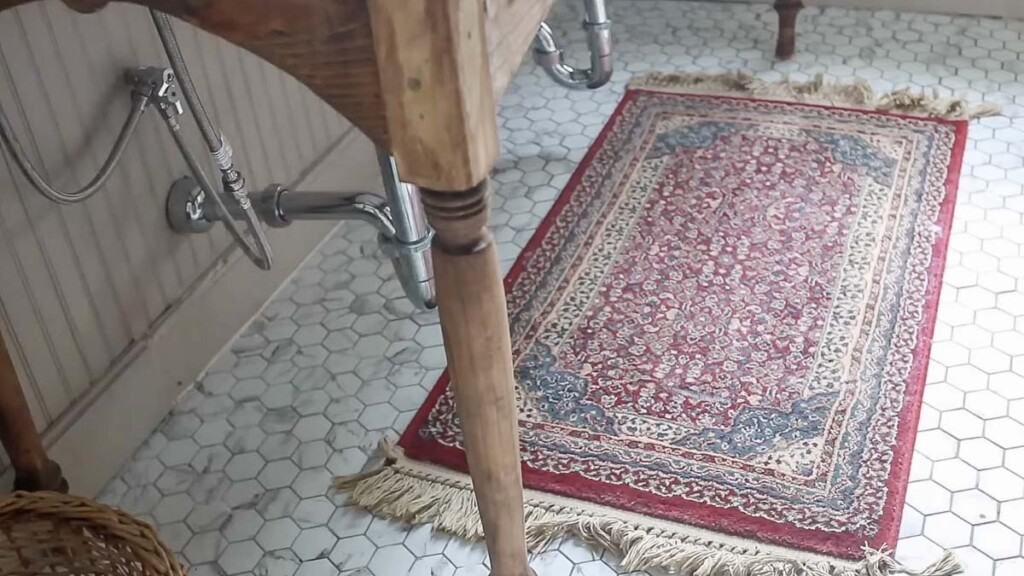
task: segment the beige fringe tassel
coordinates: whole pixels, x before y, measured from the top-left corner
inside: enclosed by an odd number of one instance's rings
[[[711,94],[756,97],[768,99],[814,103],[951,119],[970,119],[998,115],[1002,108],[994,103],[969,104],[963,99],[942,97],[935,91],[931,94],[913,92],[905,88],[878,95],[866,81],[859,79],[843,84],[826,82],[820,73],[812,80],[805,82],[784,81],[776,82],[765,81],[746,73],[731,72],[718,74],[690,73],[650,73],[633,78],[629,84],[630,88],[645,88],[661,90]]]
[[[624,570],[635,571],[658,568],[674,573],[696,576],[888,576],[899,574],[914,576],[952,576],[963,571],[957,559],[948,552],[936,563],[920,571],[911,570],[893,559],[889,551],[864,548],[864,560],[853,562],[762,544],[544,493],[527,491],[525,511],[527,545],[537,552],[559,537],[570,535],[618,555]],[[335,479],[335,489],[350,493],[352,502],[371,513],[413,524],[433,524],[433,528],[469,540],[482,540],[484,535],[474,494],[468,477],[435,466],[406,459],[399,449],[384,442],[385,463],[377,470]]]

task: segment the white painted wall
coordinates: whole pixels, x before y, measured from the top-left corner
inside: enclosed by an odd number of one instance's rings
[[[133,354],[107,383],[96,387],[94,396],[79,414],[69,414],[67,428],[52,427],[45,436],[52,457],[61,464],[76,493],[93,494],[100,490],[120,466],[166,415],[176,398],[187,389],[218,352],[229,343],[262,306],[337,225],[331,222],[304,222],[286,228],[267,231],[274,249],[275,265],[271,272],[260,271],[236,250],[214,264],[152,329],[149,335],[132,347]],[[337,145],[308,176],[293,184],[294,189],[364,191],[383,193],[373,145],[355,129],[344,135]]]

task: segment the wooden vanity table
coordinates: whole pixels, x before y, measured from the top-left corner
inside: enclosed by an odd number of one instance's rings
[[[294,76],[396,158],[402,179],[420,185],[427,215],[436,233],[433,249],[437,298],[449,365],[459,405],[469,463],[480,506],[493,575],[518,576],[529,574],[524,536],[522,487],[510,343],[503,285],[495,244],[488,230],[488,176],[498,154],[495,104],[527,51],[553,0],[138,0],[142,4],[180,18],[252,52]],[[65,484],[56,465],[46,457],[7,354],[0,342],[0,436],[11,455],[20,488],[59,489]],[[75,10],[93,11],[107,2],[92,0],[66,1]],[[27,0],[0,0],[0,9],[10,8]]]
[[[488,177],[499,151],[495,113],[496,102],[520,64],[553,0],[132,0],[180,18],[252,52],[297,78],[382,148],[393,154],[403,179],[421,186],[424,207],[436,234],[433,248],[437,298],[447,355],[465,437],[466,451],[484,526],[493,574],[500,576],[530,575],[524,539],[523,502],[511,352],[504,291],[494,240],[488,230]],[[0,339],[0,434],[17,473],[17,486],[26,489],[67,489],[58,467],[46,457],[9,358]],[[778,57],[792,56],[794,24],[801,0],[776,0],[780,24]],[[85,12],[103,8],[103,0],[65,0],[70,7]],[[29,0],[0,0],[1,10]]]

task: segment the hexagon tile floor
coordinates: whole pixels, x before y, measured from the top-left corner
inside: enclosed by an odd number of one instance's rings
[[[944,547],[958,551],[971,576],[1016,576],[1024,574],[1024,296],[1024,23],[985,19],[810,8],[801,15],[798,55],[792,63],[773,63],[774,16],[765,5],[617,0],[610,3],[619,69],[611,86],[594,92],[568,92],[550,82],[530,63],[525,64],[501,103],[503,153],[495,174],[494,226],[506,267],[523,246],[614,107],[630,74],[646,70],[748,70],[767,78],[804,79],[820,72],[833,79],[865,78],[881,90],[906,85],[1003,103],[1005,116],[977,121],[971,128],[912,477],[897,556],[916,565],[936,558]],[[155,522],[168,543],[200,574],[311,576],[344,574],[462,576],[487,574],[484,548],[362,514],[324,491],[332,474],[357,472],[368,460],[381,436],[401,433],[445,364],[436,314],[413,313],[367,227],[346,224],[311,259],[180,403],[104,492],[103,498]],[[568,540],[532,559],[540,576],[594,576],[615,574],[615,561]],[[574,56],[585,54],[576,1],[558,7],[553,22]]]

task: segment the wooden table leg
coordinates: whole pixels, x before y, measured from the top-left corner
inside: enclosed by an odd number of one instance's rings
[[[29,408],[11,358],[2,338],[0,338],[0,439],[15,471],[15,489],[32,491],[49,490],[68,492],[68,485],[58,465],[47,457],[39,434],[32,419]]]
[[[776,0],[774,4],[774,9],[778,13],[779,25],[776,50],[776,58],[782,60],[786,60],[794,56],[795,48],[796,25],[798,13],[804,8],[803,0]]]
[[[436,291],[449,368],[464,437],[467,457],[485,534],[493,576],[530,576],[526,549],[518,429],[507,310],[496,247],[487,227],[488,176],[498,153],[496,116],[487,47],[486,12],[491,0],[368,0],[382,90],[385,97],[391,150],[402,178],[420,186],[425,210],[436,234],[433,251]]]
[[[528,567],[525,543],[522,482],[519,454],[518,426],[507,310],[496,247],[488,228],[488,183],[484,182],[464,192],[423,191],[424,204],[431,223],[435,229],[434,264],[438,304],[450,374],[464,437],[466,453],[486,537],[493,576],[526,576],[533,573]]]

